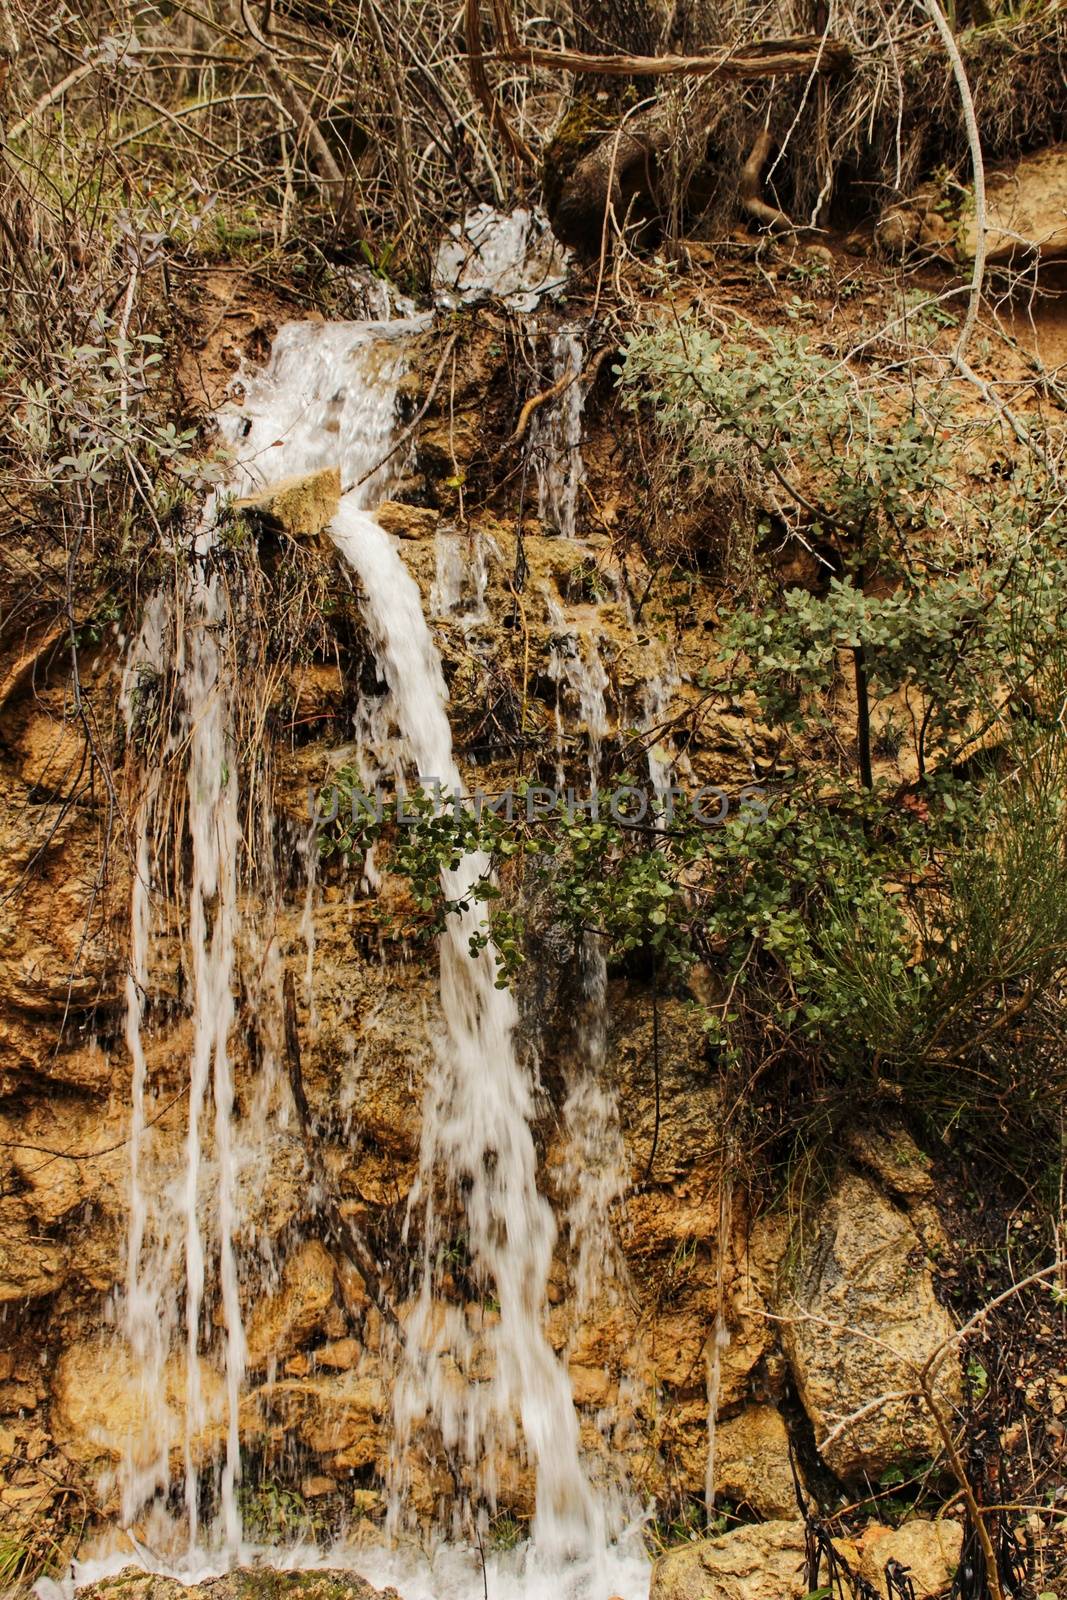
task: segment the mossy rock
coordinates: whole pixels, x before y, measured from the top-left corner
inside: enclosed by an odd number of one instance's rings
[[[594,96],[586,95],[572,101],[543,153],[542,181],[545,204],[550,216],[554,213],[565,186],[581,159],[617,126],[617,111]]]
[[[305,1571],[287,1571],[265,1568],[239,1568],[225,1575],[187,1586],[176,1579],[147,1573],[141,1569],[130,1568],[78,1591],[83,1600],[399,1600],[394,1589],[378,1591],[356,1574],[337,1570]]]
[[[252,522],[301,540],[317,540],[337,513],[341,491],[340,473],[336,467],[329,467],[310,474],[290,477],[255,495],[236,500],[233,506],[234,513]]]

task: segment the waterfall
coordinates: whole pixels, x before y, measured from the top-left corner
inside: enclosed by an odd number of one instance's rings
[[[212,1532],[231,1556],[239,1550],[240,1405],[245,1369],[237,1248],[247,1227],[248,1177],[287,1111],[275,1061],[237,1109],[231,1049],[239,955],[247,942],[257,976],[248,991],[261,1017],[277,1008],[282,964],[272,931],[279,890],[273,886],[268,930],[258,942],[237,916],[241,825],[229,596],[214,567],[214,509],[209,505],[194,543],[187,584],[173,616],[153,600],[126,671],[131,686],[141,663],[173,670],[179,711],[164,739],[166,755],[186,758],[186,822],[192,847],[186,892],[193,1023],[183,1174],[168,1183],[160,1154],[149,1182],[144,1027],[153,913],[152,840],[156,791],[149,776],[137,815],[126,1036],[132,1065],[131,1224],[123,1325],[146,1393],[161,1408],[144,1430],[156,1447],[151,1460],[130,1461],[123,1481],[126,1522],[173,1478],[172,1455],[180,1451],[190,1545],[198,1539],[202,1437],[224,1422],[219,1522]],[[606,1509],[587,1479],[569,1377],[547,1336],[547,1286],[556,1240],[556,1219],[539,1183],[534,1135],[535,1086],[516,1049],[517,1007],[509,990],[497,987],[493,947],[472,958],[469,941],[481,924],[474,905],[449,919],[439,942],[440,1012],[433,1067],[425,1085],[419,1174],[408,1212],[420,1245],[414,1299],[406,1310],[394,1377],[392,1522],[402,1524],[405,1450],[427,1426],[435,1430],[473,1507],[494,1505],[500,1472],[514,1463],[520,1436],[537,1484],[530,1556],[542,1573],[568,1563],[599,1591],[640,1586],[644,1558],[608,1579]],[[410,339],[429,319],[400,318],[382,323],[293,324],[280,329],[267,367],[242,376],[243,403],[220,414],[220,429],[234,453],[233,486],[240,493],[327,467],[339,467],[344,494],[329,533],[358,582],[361,606],[387,695],[365,700],[357,719],[359,763],[370,780],[390,769],[401,784],[436,779],[447,793],[463,789],[452,746],[444,678],[417,587],[395,543],[370,514],[406,466],[396,441],[396,400]],[[606,1046],[606,971],[595,939],[586,952],[585,1024],[565,1107],[574,1195],[565,1220],[581,1262],[575,1282],[583,1304],[601,1283],[610,1240],[609,1210],[622,1186],[622,1149],[614,1107],[600,1081]],[[472,1322],[471,1308],[447,1304],[440,1263],[455,1205],[462,1205],[472,1275],[496,1309]],[[593,652],[578,692],[595,783],[606,717],[604,667]],[[304,988],[311,1015],[316,881],[314,839],[296,845],[305,865],[303,904]],[[211,1331],[208,1293],[217,1280],[224,1384],[208,1393],[202,1363]],[[441,875],[445,896],[458,900],[489,866],[474,854]],[[177,1347],[184,1337],[182,1436],[167,1435],[164,1392],[174,1395]],[[439,547],[438,598],[453,603],[453,549]],[[484,572],[478,568],[468,622],[483,605]],[[373,887],[377,870],[368,859],[364,878]]]
[[[732,1188],[728,1175],[722,1175],[720,1181],[716,1237],[716,1260],[714,1302],[711,1326],[704,1348],[707,1446],[704,1492],[705,1510],[710,1524],[714,1513],[716,1489],[717,1425],[723,1357],[731,1342],[725,1307],[726,1242],[728,1238]],[[665,738],[664,722],[670,699],[670,691],[679,681],[674,671],[650,677],[643,686],[641,727],[646,735],[651,735],[646,757],[648,775],[655,798],[665,813],[660,826],[666,825],[671,787],[678,767],[689,777],[691,770],[687,757],[678,755]]]
[[[480,923],[474,907],[449,918],[440,945],[441,1004],[445,1033],[439,1069],[424,1106],[421,1195],[425,1199],[423,1284],[407,1337],[408,1374],[399,1386],[402,1429],[427,1400],[442,1424],[446,1447],[466,1446],[473,1463],[498,1446],[516,1408],[537,1476],[535,1539],[551,1554],[586,1552],[603,1537],[597,1511],[579,1462],[577,1421],[565,1372],[547,1342],[542,1320],[556,1227],[549,1206],[537,1187],[530,1084],[516,1061],[513,1038],[518,1016],[510,992],[496,987],[496,960],[491,948],[472,958],[468,946]],[[462,793],[462,781],[454,761],[440,664],[423,615],[420,594],[392,541],[365,511],[346,500],[332,528],[334,540],[363,582],[367,618],[415,772],[453,794]],[[487,1399],[470,1391],[470,1405],[455,1413],[454,1400],[443,1391],[433,1317],[434,1256],[441,1237],[432,1204],[435,1173],[443,1168],[454,1190],[463,1189],[472,1258],[495,1289],[501,1317],[490,1337],[496,1364]],[[475,854],[441,876],[445,896],[458,901],[489,865]]]
[[[139,1377],[137,1434],[130,1440],[121,1476],[123,1517],[128,1523],[147,1499],[168,1485],[170,1439],[164,1399],[164,1372],[172,1330],[172,1318],[161,1302],[160,1285],[171,1276],[151,1214],[153,1188],[148,1171],[148,1073],[144,1037],[153,918],[153,857],[150,845],[157,817],[158,772],[152,772],[146,783],[134,816],[130,919],[130,948],[125,990],[125,1038],[131,1061],[131,1099],[129,1217],[123,1313],[124,1330]],[[161,681],[164,660],[164,640],[172,619],[161,593],[148,601],[140,633],[132,645],[119,696],[128,746],[136,746],[142,728],[150,686]]]
[[[431,612],[436,617],[455,621],[465,630],[488,619],[485,598],[488,581],[487,553],[482,535],[466,537],[451,527],[443,527],[435,533],[435,578],[430,597]]]
[[[226,627],[224,595],[211,569],[214,505],[210,501],[190,554],[179,606],[171,606],[161,591],[151,598],[124,676],[122,699],[128,740],[135,745],[149,682],[159,684],[170,667],[183,690],[172,728],[156,730],[166,756],[187,750],[187,818],[192,850],[187,912],[193,1031],[190,1059],[184,1173],[176,1184],[149,1147],[146,1105],[148,1078],[143,1032],[150,981],[149,950],[153,926],[153,866],[149,835],[168,821],[159,800],[159,766],[149,766],[134,820],[130,955],[126,987],[126,1040],[132,1063],[130,1214],[123,1324],[139,1377],[141,1426],[122,1469],[123,1515],[130,1521],[149,1498],[169,1485],[173,1424],[165,1395],[177,1382],[174,1348],[179,1321],[184,1320],[184,1415],[181,1444],[189,1544],[195,1546],[199,1533],[199,1442],[210,1417],[200,1372],[207,1253],[204,1217],[207,1193],[211,1190],[225,1345],[225,1456],[219,1498],[226,1546],[236,1549],[240,1535],[236,1495],[240,1461],[238,1413],[244,1366],[244,1339],[234,1241],[237,1213],[233,1073],[229,1047],[237,934],[236,877],[239,840],[236,759],[232,727],[232,689],[218,636]],[[210,1167],[205,1157],[205,1122],[209,1087],[214,1108]],[[179,1297],[175,1271],[179,1250],[183,1258],[184,1300]]]
[[[436,1074],[426,1089],[418,1198],[423,1207],[422,1282],[409,1324],[395,1405],[395,1421],[401,1440],[428,1406],[447,1448],[465,1457],[491,1496],[494,1452],[510,1447],[513,1414],[518,1413],[537,1482],[534,1540],[549,1555],[589,1553],[604,1543],[603,1517],[581,1470],[577,1421],[566,1373],[548,1343],[542,1322],[556,1228],[550,1206],[538,1189],[531,1083],[517,1061],[513,1039],[517,1016],[511,993],[496,987],[496,962],[491,948],[472,959],[468,945],[479,924],[474,909],[450,918],[440,943],[440,991],[443,1031]],[[364,611],[400,738],[399,765],[458,794],[462,787],[452,748],[440,662],[426,623],[420,594],[393,541],[368,514],[404,462],[389,456],[395,422],[395,392],[404,364],[404,336],[422,325],[409,321],[380,325],[290,326],[280,332],[269,368],[249,383],[240,422],[227,425],[239,438],[240,456],[258,476],[281,477],[339,463],[346,491],[330,533],[361,583]],[[434,1319],[435,1260],[442,1224],[433,1198],[443,1177],[447,1191],[463,1194],[471,1256],[499,1303],[499,1323],[483,1335],[491,1349],[494,1375],[488,1385],[470,1384],[461,1402],[443,1381],[442,1342],[470,1339],[454,1318]],[[443,876],[446,896],[457,899],[488,866],[476,855]]]

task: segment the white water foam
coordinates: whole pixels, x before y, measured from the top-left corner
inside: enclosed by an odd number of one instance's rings
[[[487,1593],[490,1600],[648,1600],[649,1565],[638,1525],[633,1525],[604,1553],[600,1562],[562,1565],[547,1559],[528,1541],[507,1552],[487,1551],[485,1557],[473,1546],[441,1541],[428,1548],[414,1542],[393,1548],[375,1545],[358,1548],[342,1543],[327,1547],[299,1543],[285,1549],[248,1543],[241,1547],[240,1560],[243,1565],[285,1571],[336,1570],[355,1574],[379,1589],[394,1587],[404,1600],[483,1600]],[[233,1562],[220,1561],[218,1553],[198,1548],[172,1564],[140,1544],[127,1539],[107,1555],[73,1563],[63,1579],[41,1579],[34,1588],[40,1600],[72,1600],[76,1590],[108,1578],[132,1566],[189,1584],[202,1583],[231,1569]]]

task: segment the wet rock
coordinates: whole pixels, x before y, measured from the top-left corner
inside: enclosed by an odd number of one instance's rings
[[[877,1525],[866,1530],[860,1542],[861,1554],[860,1574],[884,1596],[889,1595],[885,1572],[887,1561],[895,1561],[908,1570],[917,1600],[928,1600],[947,1591],[959,1562],[962,1548],[963,1531],[960,1523],[949,1518],[935,1522],[916,1518],[895,1529]]]
[[[70,1346],[58,1361],[52,1387],[51,1424],[53,1438],[70,1461],[88,1464],[131,1457],[135,1465],[146,1467],[159,1457],[161,1445],[176,1452],[182,1440],[186,1393],[186,1369],[184,1359],[172,1356],[164,1368],[162,1393],[148,1393],[127,1349],[118,1340],[92,1339]],[[198,1363],[205,1425],[194,1442],[194,1455],[203,1456],[221,1436],[220,1422],[225,1412],[226,1401],[224,1380],[204,1362]]]
[[[798,1510],[789,1458],[789,1437],[781,1413],[772,1405],[754,1405],[747,1408],[737,1416],[719,1424],[716,1433],[715,1470],[715,1495],[747,1506],[762,1517],[787,1519]]]
[[[301,1245],[286,1261],[278,1290],[254,1307],[246,1329],[248,1369],[261,1370],[272,1360],[282,1361],[321,1330],[334,1295],[335,1273],[333,1260],[319,1241],[312,1239]]]
[[[27,805],[25,785],[0,779],[0,981],[6,1001],[1,1027],[12,1035],[15,1061],[5,1060],[6,1069],[16,1065],[52,1078],[59,1069],[54,1062],[57,1021],[65,1014],[105,1002],[117,989],[117,969],[107,946],[107,926],[98,881],[100,841],[95,820],[80,806]],[[112,889],[118,903],[125,893],[122,852],[115,852],[110,863],[115,873]]]
[[[315,539],[323,532],[337,512],[341,490],[339,468],[327,468],[309,475],[287,478],[259,494],[239,499],[234,502],[234,510],[246,515],[268,527],[299,539]]]
[[[409,505],[394,501],[386,501],[375,511],[375,517],[381,527],[398,538],[407,539],[422,539],[433,535],[440,519],[439,512],[433,509]]]
[[[848,1425],[824,1447],[822,1442],[836,1427],[878,1397],[914,1388],[916,1371],[955,1331],[948,1311],[936,1300],[922,1241],[908,1218],[868,1179],[852,1173],[841,1180],[819,1212],[810,1237],[802,1245],[791,1291],[778,1308],[784,1318],[783,1341],[804,1407],[815,1426],[816,1438],[827,1464],[844,1480],[877,1475],[905,1455],[936,1455],[941,1441],[932,1418],[919,1399],[895,1398]],[[939,1386],[947,1404],[959,1397],[959,1364],[952,1353],[941,1370]]]
[[[30,715],[24,722],[18,742],[19,774],[27,785],[49,795],[67,796],[86,775],[91,758],[85,731],[80,723],[40,710]]]
[[[987,262],[1003,265],[1011,260],[1036,257],[1043,261],[1067,259],[1067,146],[1061,145],[1027,154],[1011,170],[987,175]],[[973,205],[963,218],[960,233],[960,253],[972,260],[977,246],[977,228]]]
[[[29,1209],[21,1198],[10,1196],[0,1203],[0,1302],[15,1302],[41,1298],[59,1289],[67,1274],[69,1257],[62,1245],[41,1235]]]
[[[382,1451],[380,1420],[388,1407],[384,1386],[368,1360],[363,1369],[332,1376],[285,1379],[255,1391],[258,1404],[265,1413],[281,1422],[287,1431],[295,1432],[314,1453],[329,1458],[325,1463],[328,1469],[346,1469],[373,1465]]]
[[[329,1343],[314,1351],[312,1356],[316,1365],[337,1370],[351,1370],[357,1363],[361,1354],[361,1347],[358,1341],[350,1337],[343,1337]]]
[[[121,1206],[121,1198],[130,1160],[124,1141],[128,1120],[125,1111],[71,1094],[20,1106],[18,1117],[0,1113],[0,1141],[9,1149],[12,1165],[22,1191],[20,1196],[42,1229],[58,1224],[87,1203]],[[67,1153],[75,1159],[54,1156],[55,1151]]]
[[[805,1533],[802,1520],[777,1520],[742,1526],[719,1538],[697,1541],[661,1556],[652,1569],[649,1600],[797,1600],[808,1591],[804,1578]]]
[[[76,1592],[87,1600],[380,1600],[399,1600],[394,1589],[379,1591],[353,1573],[327,1569],[320,1571],[280,1571],[266,1567],[241,1568],[199,1584],[185,1585],[178,1580],[149,1573],[140,1568],[130,1567],[116,1575],[80,1589]]]

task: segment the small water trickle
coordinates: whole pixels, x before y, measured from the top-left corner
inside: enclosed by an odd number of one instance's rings
[[[556,687],[554,714],[557,784],[562,788],[565,782],[566,730],[569,714],[574,713],[580,730],[586,737],[588,770],[591,788],[595,788],[599,780],[602,742],[609,729],[607,705],[608,676],[595,638],[591,633],[583,639],[576,629],[569,625],[558,602],[546,591],[544,599],[551,636],[548,672]]]
[[[239,1402],[244,1370],[244,1339],[235,1239],[239,1218],[233,1067],[230,1050],[238,921],[236,872],[240,837],[233,724],[233,690],[221,641],[228,628],[225,597],[212,567],[215,506],[210,500],[196,535],[176,598],[162,590],[148,600],[140,633],[130,649],[121,695],[129,746],[141,782],[135,805],[130,957],[126,996],[126,1040],[131,1059],[130,1210],[125,1297],[121,1317],[138,1395],[138,1421],[120,1470],[123,1518],[128,1524],[171,1485],[173,1451],[180,1457],[189,1548],[198,1543],[202,1441],[207,1428],[221,1425],[225,1443],[219,1488],[220,1534],[228,1550],[238,1548]],[[185,912],[192,1026],[183,1170],[175,1175],[172,1155],[150,1116],[144,1024],[153,977],[150,956],[157,852],[171,820],[160,795],[164,763],[181,756],[186,760],[186,819],[191,850]],[[215,1336],[204,1315],[209,1263],[216,1274],[221,1308],[223,1381],[221,1403],[212,1384],[205,1394],[202,1362]],[[179,687],[173,707],[159,701],[168,677]],[[179,844],[169,872],[181,877]],[[209,1095],[215,1116],[208,1122]]]
[[[149,955],[154,925],[153,904],[154,863],[150,845],[157,816],[158,774],[152,773],[139,799],[133,822],[134,843],[130,914],[130,945],[125,992],[125,1038],[131,1061],[131,1095],[129,1209],[125,1287],[121,1321],[139,1379],[137,1412],[140,1426],[130,1438],[120,1472],[123,1517],[128,1522],[147,1499],[167,1486],[171,1443],[163,1400],[164,1372],[174,1320],[161,1303],[160,1282],[168,1274],[151,1212],[155,1186],[149,1168],[148,1075],[144,1035],[149,985]],[[165,641],[171,620],[162,593],[149,599],[139,635],[132,643],[119,696],[128,744],[136,744],[144,718],[146,698],[164,671]]]
[[[184,660],[177,663],[185,690],[189,746],[188,775],[188,823],[192,846],[189,934],[193,987],[193,1042],[191,1055],[184,1205],[186,1236],[186,1323],[185,1498],[191,1545],[198,1539],[198,1466],[195,1443],[206,1422],[200,1363],[201,1323],[205,1285],[205,1247],[200,1216],[204,1118],[209,1082],[215,1109],[216,1218],[220,1284],[225,1334],[226,1446],[221,1486],[221,1510],[226,1547],[236,1548],[241,1534],[235,1489],[239,1470],[238,1409],[245,1350],[234,1243],[236,1185],[233,1140],[234,1088],[229,1036],[234,1016],[233,990],[236,931],[236,870],[239,839],[236,760],[231,721],[232,691],[216,635],[225,620],[225,603],[217,577],[200,576],[214,538],[210,523],[194,549],[192,593],[187,597],[189,619]]]
[[[576,537],[579,497],[584,475],[581,447],[586,387],[582,379],[585,358],[582,340],[576,329],[562,329],[549,336],[550,383],[566,385],[558,396],[536,413],[530,431],[529,451],[534,467],[538,493],[538,513],[543,526],[569,539]]]
[[[717,1425],[723,1356],[732,1341],[725,1313],[725,1272],[727,1243],[732,1204],[732,1185],[727,1173],[720,1178],[718,1224],[716,1238],[715,1312],[705,1352],[706,1368],[707,1430],[708,1443],[705,1478],[705,1509],[709,1524],[713,1516],[716,1493],[716,1469]]]
[[[305,883],[300,929],[305,951],[304,976],[304,999],[307,1010],[309,1030],[313,1036],[319,1024],[315,995],[314,978],[316,943],[315,916],[319,858],[317,821],[313,819],[301,841],[299,852],[304,865]]]
[[[470,627],[487,620],[486,593],[488,581],[487,550],[481,533],[465,534],[452,527],[442,527],[435,533],[435,577],[430,596],[431,611],[434,617],[459,623],[462,628]]]
[[[573,1270],[575,1296],[572,1312],[575,1328],[601,1295],[617,1300],[627,1275],[615,1225],[614,1212],[628,1185],[628,1167],[616,1102],[603,1083],[608,1043],[607,965],[602,937],[590,929],[582,938],[579,956],[581,988],[574,1056],[568,1068],[564,1109],[565,1149],[561,1179],[567,1198],[566,1224],[575,1258]],[[610,729],[607,700],[610,683],[594,634],[582,637],[568,625],[556,601],[545,596],[553,640],[549,670],[557,685],[555,713],[557,784],[562,790],[565,782],[565,733],[569,710],[573,709],[585,737],[590,795],[599,792],[603,743]]]

